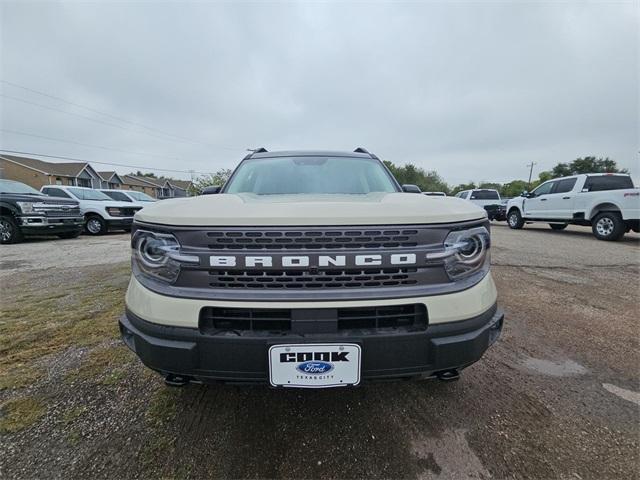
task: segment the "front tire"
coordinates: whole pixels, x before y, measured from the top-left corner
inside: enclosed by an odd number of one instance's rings
[[[549,224],[549,225],[552,230],[558,230],[556,231],[564,230],[566,227],[567,229],[568,224]]]
[[[8,244],[21,242],[23,239],[23,235],[13,217],[4,215],[0,217],[0,244]]]
[[[624,234],[626,230],[625,224],[619,212],[604,212],[597,215],[592,222],[592,231],[595,237],[600,240],[611,241],[619,240]]]
[[[520,213],[517,209],[512,209],[514,210],[510,211],[507,217],[507,223],[511,229],[522,229],[525,223]]]
[[[102,235],[107,232],[107,228],[106,223],[104,219],[98,215],[91,215],[87,217],[85,224],[85,229],[88,234],[93,235]]]

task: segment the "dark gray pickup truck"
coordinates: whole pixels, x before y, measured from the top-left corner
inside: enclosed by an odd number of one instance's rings
[[[75,238],[82,232],[84,221],[80,211],[78,202],[48,196],[41,193],[29,186],[15,181],[0,179],[0,244],[18,243],[26,236],[49,236],[53,235],[63,238]]]

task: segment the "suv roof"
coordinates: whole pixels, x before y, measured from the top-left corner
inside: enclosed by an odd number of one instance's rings
[[[346,151],[311,150],[287,150],[270,152],[263,148],[258,149],[253,152],[248,154],[244,159],[254,159],[280,157],[299,156],[323,156],[344,157],[367,158],[371,158],[378,159],[378,157],[361,147],[360,147],[352,152]]]

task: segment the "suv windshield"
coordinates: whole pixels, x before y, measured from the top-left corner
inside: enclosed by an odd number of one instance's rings
[[[135,191],[128,191],[127,194],[134,199],[138,201],[155,202],[155,199],[144,193]]]
[[[35,189],[25,184],[19,182],[7,180],[0,180],[0,193],[11,193],[18,194],[37,195],[42,196],[43,194]]]
[[[132,202],[132,201],[128,196],[121,192],[111,191],[105,191],[101,192],[108,196],[114,200],[126,202]]]
[[[82,200],[90,200],[111,201],[112,199],[103,193],[96,190],[69,187],[67,190],[73,194],[77,199]]]
[[[299,156],[252,159],[243,161],[236,170],[226,186],[224,193],[252,193],[260,195],[281,194],[365,194],[373,192],[398,192],[397,188],[390,175],[379,160],[353,157]]]

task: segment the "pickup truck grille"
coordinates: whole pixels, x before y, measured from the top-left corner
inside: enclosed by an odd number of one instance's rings
[[[279,289],[311,289],[388,287],[407,285],[414,285],[418,283],[418,268],[397,268],[395,269],[372,269],[354,270],[350,269],[318,271],[314,273],[308,270],[283,270],[261,271],[256,270],[234,271],[230,270],[210,271],[211,279],[210,287],[219,288]]]
[[[225,332],[240,334],[248,332],[289,333],[327,333],[344,331],[392,329],[406,331],[423,330],[427,328],[427,312],[424,304],[411,304],[374,307],[355,307],[332,309],[308,309],[302,314],[291,309],[266,309],[205,307],[200,311],[199,328],[203,334],[215,334]],[[300,315],[306,318],[299,319]]]
[[[80,210],[78,205],[60,204],[56,204],[44,203],[34,205],[34,211],[37,213],[43,214],[48,217],[76,217],[80,216]]]

